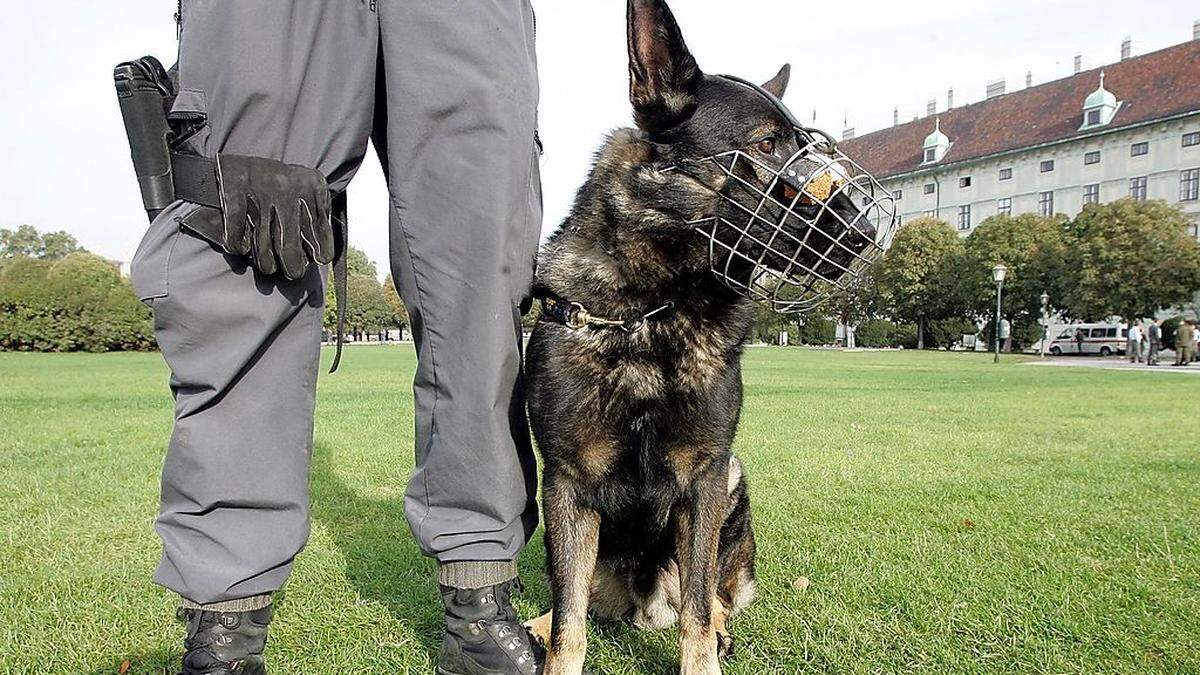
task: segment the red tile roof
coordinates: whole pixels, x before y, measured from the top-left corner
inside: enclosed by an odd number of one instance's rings
[[[1193,40],[1182,44],[1043,84],[940,113],[941,128],[953,144],[938,165],[942,165],[1085,135],[1096,130],[1081,131],[1083,100],[1099,85],[1099,70],[1105,70],[1105,86],[1121,103],[1112,122],[1101,129],[1106,131],[1184,113],[1200,110],[1200,40]],[[934,130],[934,120],[927,117],[844,141],[839,145],[848,155],[879,176],[886,177],[921,168],[923,139]]]

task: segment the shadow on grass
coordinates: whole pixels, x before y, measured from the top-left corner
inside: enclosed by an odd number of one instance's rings
[[[433,563],[422,555],[411,536],[403,511],[403,486],[398,486],[394,497],[377,498],[361,494],[339,476],[334,467],[335,449],[319,445],[314,451],[311,484],[312,518],[322,524],[346,562],[345,575],[362,600],[381,604],[408,632],[432,662],[436,661],[443,628],[441,605],[434,582]]]
[[[314,519],[322,524],[346,563],[345,576],[363,600],[381,604],[408,632],[432,664],[436,662],[443,632],[442,606],[436,590],[433,562],[423,556],[411,535],[403,511],[403,485],[396,486],[391,496],[379,498],[363,495],[338,475],[334,465],[335,450],[319,445],[314,453],[311,487]],[[637,630],[626,624],[590,622],[593,632],[592,648],[602,644],[620,645],[637,656],[642,668],[635,672],[657,675],[677,672],[678,666],[675,656],[664,651],[653,633]],[[550,590],[544,573],[545,555],[539,530],[521,557],[520,572],[525,588],[517,603],[521,614],[530,619],[550,608]]]

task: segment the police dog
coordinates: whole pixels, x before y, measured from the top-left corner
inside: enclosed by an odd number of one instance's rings
[[[707,242],[689,222],[734,208],[710,188],[715,182],[735,191],[735,183],[714,175],[707,186],[690,174],[667,168],[734,148],[755,154],[765,165],[778,166],[799,149],[790,122],[763,96],[724,78],[705,75],[687,48],[674,18],[663,0],[628,0],[627,22],[631,100],[637,128],[614,131],[603,145],[566,221],[542,248],[536,290],[544,309],[528,346],[527,388],[531,423],[544,463],[543,502],[553,609],[527,626],[548,645],[547,675],[580,674],[585,656],[587,615],[656,630],[680,623],[682,673],[720,673],[719,659],[734,650],[728,622],[755,596],[755,542],[745,472],[730,450],[742,406],[741,352],[753,325],[754,304],[712,275]],[[781,99],[790,75],[786,66],[762,87]],[[754,274],[749,264],[737,274]]]

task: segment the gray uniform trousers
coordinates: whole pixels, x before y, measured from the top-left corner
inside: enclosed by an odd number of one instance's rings
[[[512,577],[513,561],[536,527],[536,476],[521,392],[520,303],[527,300],[541,224],[541,198],[535,141],[537,86],[532,7],[524,0],[184,0],[180,58],[181,91],[172,116],[207,120],[189,143],[196,152],[253,155],[318,168],[336,191],[347,186],[374,137],[390,190],[391,270],[410,314],[419,359],[415,383],[417,464],[405,495],[405,513],[422,550],[458,573],[464,582],[498,582]],[[176,203],[153,222],[133,261],[134,289],[154,309],[156,334],[170,370],[176,417],[162,476],[162,503],[156,526],[164,551],[154,579],[194,603],[228,602],[268,593],[282,586],[309,534],[308,483],[325,275],[315,267],[298,282],[262,276],[178,225],[192,205]]]

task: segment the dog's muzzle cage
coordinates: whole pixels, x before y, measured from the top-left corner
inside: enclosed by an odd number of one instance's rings
[[[783,314],[810,311],[831,297],[844,292],[888,249],[897,226],[895,196],[867,171],[839,150],[835,141],[821,131],[800,126],[778,100],[755,85],[733,78],[729,78],[755,89],[772,100],[793,122],[800,149],[777,169],[743,150],[726,151],[700,160],[715,165],[724,185],[712,185],[680,164],[672,169],[683,171],[717,193],[736,215],[708,216],[689,222],[707,240],[711,270],[726,286]]]

